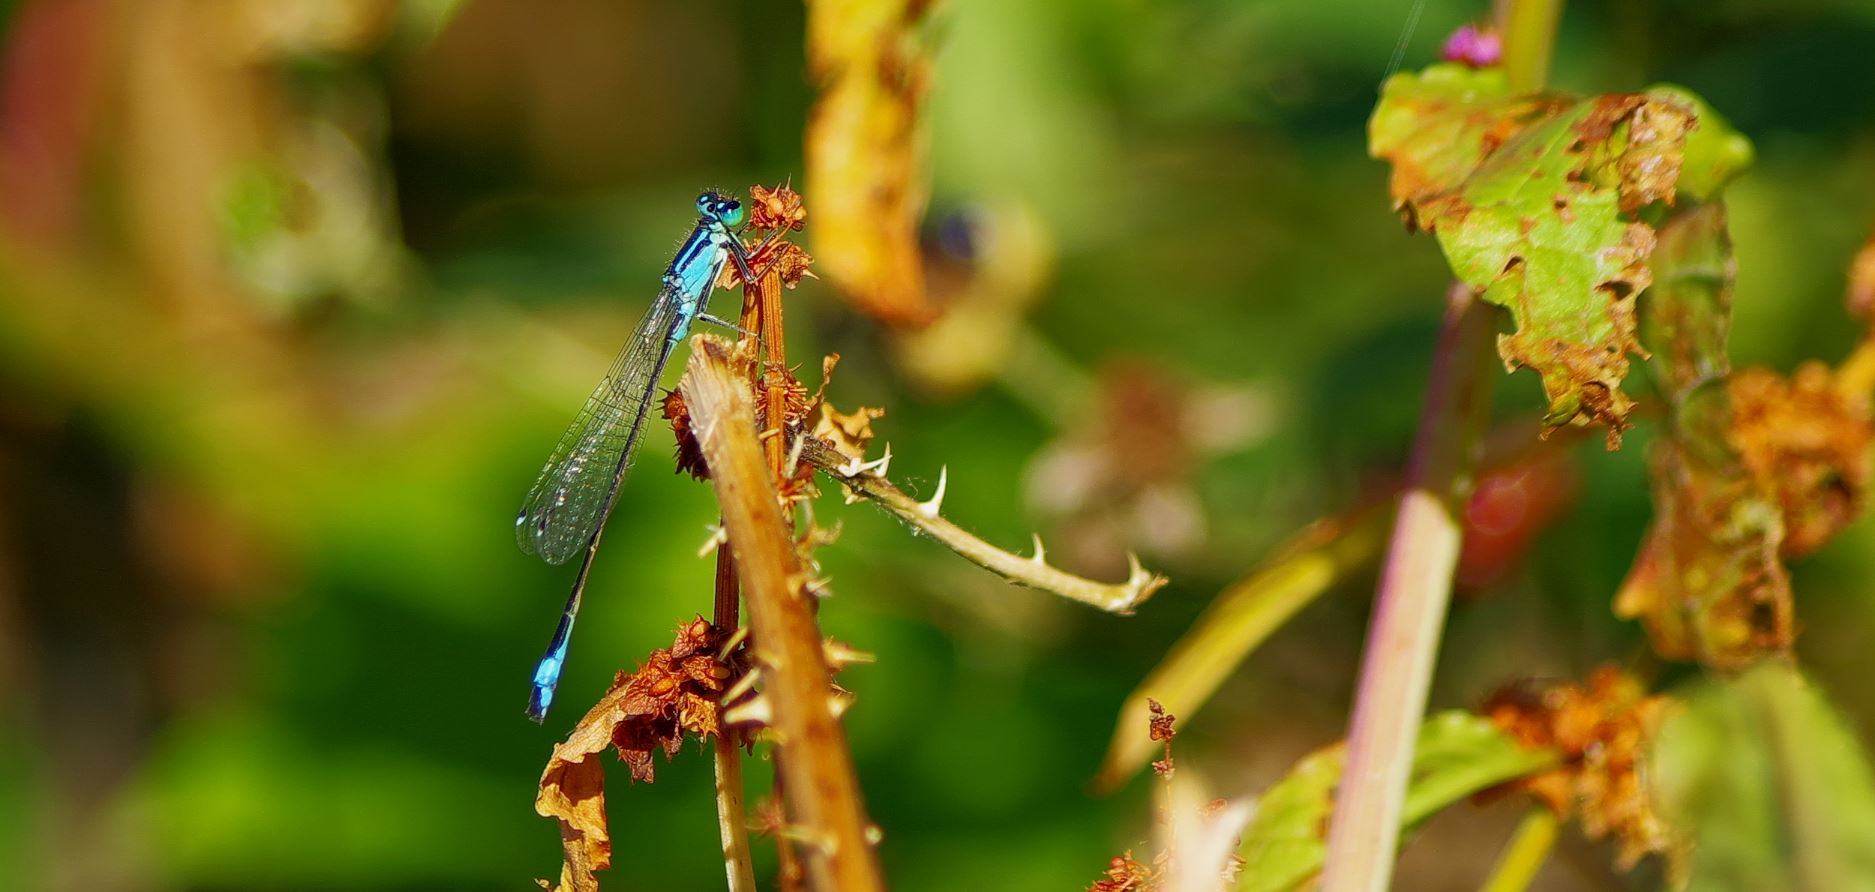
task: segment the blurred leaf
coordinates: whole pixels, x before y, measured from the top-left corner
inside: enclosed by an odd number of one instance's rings
[[[1668,402],[1667,434],[1655,446],[1650,457],[1656,515],[1631,574],[1616,597],[1616,615],[1642,619],[1657,652],[1670,659],[1695,659],[1721,667],[1740,667],[1764,652],[1787,649],[1793,633],[1788,575],[1777,554],[1785,532],[1777,507],[1755,490],[1728,433],[1734,416],[1725,384],[1731,370],[1726,353],[1734,269],[1723,204],[1711,203],[1674,214],[1662,227],[1655,265],[1659,279],[1642,302],[1645,336],[1656,351],[1652,364]]]
[[[1772,889],[1812,892],[1875,888],[1875,779],[1862,746],[1829,701],[1792,667],[1771,661],[1732,681],[1701,681],[1685,696],[1686,708],[1670,717],[1660,735],[1654,755],[1656,790],[1669,817],[1694,835],[1690,889],[1699,892],[1751,892]]]
[[[1335,788],[1340,782],[1345,759],[1344,744],[1336,744],[1306,757],[1264,794],[1244,835],[1240,850],[1246,859],[1238,889],[1242,892],[1281,892],[1299,888],[1320,871],[1325,853],[1325,836]],[[1423,726],[1416,745],[1412,776],[1402,817],[1404,827],[1413,827],[1443,808],[1481,790],[1555,766],[1558,756],[1551,750],[1525,748],[1486,719],[1461,711],[1450,711],[1430,717]]]
[[[1610,94],[1577,101],[1557,96],[1509,96],[1501,74],[1440,65],[1389,80],[1370,125],[1370,152],[1395,164],[1392,195],[1411,223],[1434,231],[1456,275],[1489,301],[1511,309],[1518,331],[1499,338],[1499,352],[1509,367],[1530,366],[1540,372],[1550,404],[1548,423],[1600,423],[1608,427],[1610,447],[1617,446],[1632,402],[1619,388],[1628,371],[1628,354],[1643,352],[1634,337],[1634,296],[1651,282],[1647,259],[1654,248],[1654,231],[1636,215],[1650,204],[1674,201],[1689,129],[1705,126],[1697,182],[1703,188],[1715,188],[1737,165],[1736,139],[1717,118],[1698,123],[1678,93]]]
[[[810,76],[820,85],[820,96],[810,116],[806,135],[807,191],[815,198],[814,248],[826,277],[866,313],[897,325],[923,325],[936,313],[926,300],[918,233],[928,191],[918,130],[919,109],[928,82],[929,54],[919,30],[930,4],[924,0],[815,0],[809,4],[808,39]]]
[[[1725,353],[1734,270],[1723,205],[1712,203],[1677,213],[1664,224],[1655,263],[1660,279],[1642,303],[1644,335],[1656,353],[1654,365],[1669,408],[1667,433],[1651,454],[1657,515],[1633,570],[1616,599],[1617,615],[1642,618],[1657,651],[1670,659],[1693,659],[1726,669],[1743,667],[1766,651],[1787,651],[1795,634],[1789,580],[1782,560],[1814,552],[1859,515],[1871,474],[1868,451],[1875,439],[1866,398],[1843,386],[1828,368],[1813,362],[1787,378],[1762,368],[1732,373]]]
[[[1685,88],[1668,83],[1647,88],[1646,95],[1651,99],[1691,109],[1695,124],[1686,134],[1677,189],[1680,195],[1707,201],[1714,199],[1722,187],[1751,166],[1755,159],[1755,151],[1751,141],[1739,133],[1700,96]]]
[[[1158,746],[1141,731],[1148,721],[1150,699],[1186,720],[1207,702],[1225,678],[1265,640],[1304,607],[1351,572],[1375,560],[1395,512],[1370,506],[1343,517],[1319,521],[1300,532],[1269,562],[1225,590],[1128,697],[1121,710],[1106,756],[1093,783],[1097,789],[1111,790],[1133,775]]]

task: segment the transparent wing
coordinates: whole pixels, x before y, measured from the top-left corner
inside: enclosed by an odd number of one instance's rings
[[[668,287],[646,314],[620,352],[607,376],[601,381],[560,440],[526,498],[515,522],[519,548],[552,564],[563,564],[582,549],[604,520],[643,433],[656,384],[668,360],[672,334],[681,317],[679,294]]]

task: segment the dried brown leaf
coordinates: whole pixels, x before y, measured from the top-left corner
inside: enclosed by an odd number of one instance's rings
[[[818,411],[812,432],[813,436],[831,443],[840,453],[855,459],[863,459],[875,435],[871,427],[872,421],[885,415],[884,408],[860,407],[850,414],[840,412],[830,403],[822,401],[817,404]]]
[[[671,648],[654,650],[643,666],[630,677],[621,672],[606,695],[582,717],[564,742],[557,744],[541,779],[535,810],[543,816],[556,818],[560,823],[565,857],[559,890],[597,890],[594,872],[610,865],[610,843],[604,808],[604,775],[597,754],[612,745],[630,768],[634,780],[653,781],[651,753],[659,749],[672,756],[687,732],[705,740],[719,732],[717,701],[743,668],[737,655],[726,661],[717,655],[729,636],[699,617],[681,627]]]

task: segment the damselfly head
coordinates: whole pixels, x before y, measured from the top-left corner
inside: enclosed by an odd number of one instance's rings
[[[706,218],[716,220],[728,227],[739,227],[745,216],[745,211],[740,202],[712,191],[705,191],[698,196],[697,205],[699,212]]]

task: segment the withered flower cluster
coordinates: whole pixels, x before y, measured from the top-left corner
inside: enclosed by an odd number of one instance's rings
[[[1648,854],[1666,855],[1672,868],[1685,857],[1682,845],[1658,812],[1647,783],[1647,754],[1662,719],[1666,699],[1649,695],[1638,680],[1611,666],[1602,666],[1585,683],[1563,682],[1539,689],[1528,685],[1512,685],[1490,696],[1481,711],[1525,747],[1555,749],[1564,758],[1559,767],[1509,783],[1506,788],[1526,793],[1561,817],[1578,814],[1585,834],[1594,840],[1612,836],[1619,849],[1617,864],[1626,870]]]

